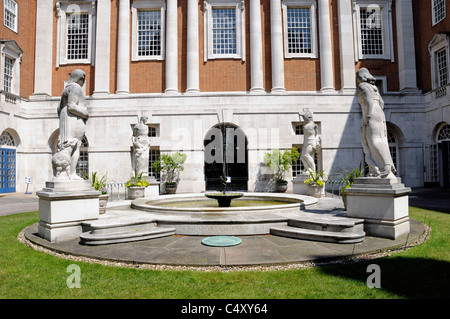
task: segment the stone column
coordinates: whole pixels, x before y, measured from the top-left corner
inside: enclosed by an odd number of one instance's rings
[[[117,62],[117,94],[129,94],[130,72],[130,0],[120,0],[119,4],[118,39]]]
[[[97,19],[100,23],[96,24],[96,47],[95,59],[96,63],[95,68],[95,86],[93,95],[96,96],[105,95],[109,95],[110,77],[110,38],[111,16],[111,0],[97,0]]]
[[[262,43],[261,19],[261,15],[260,0],[250,0],[250,32],[251,70],[251,87],[250,91],[255,93],[264,92],[263,83]]]
[[[396,0],[396,11],[397,31],[398,53],[399,77],[400,87],[400,91],[418,91],[417,84],[414,37],[414,26],[412,6],[411,0]]]
[[[198,12],[198,0],[188,0],[187,37],[187,93],[195,93],[199,92],[199,47]]]
[[[340,51],[341,80],[341,88],[343,92],[348,91],[354,93],[356,89],[355,68],[354,45],[352,11],[352,0],[339,0],[338,3],[339,29]]]
[[[331,36],[330,13],[328,0],[318,0],[319,18],[319,25],[320,53],[321,79],[322,92],[334,91],[333,70],[332,53],[333,55],[332,47]]]
[[[44,99],[52,96],[52,69],[53,63],[52,59],[53,43],[53,0],[37,0],[36,21],[36,30],[35,53],[35,71],[34,92],[31,98],[34,99]]]
[[[281,2],[278,0],[270,0],[271,36],[271,50],[272,58],[271,56],[272,66],[272,92],[285,92],[284,71],[283,39],[282,19]]]
[[[165,80],[166,86],[165,93],[179,93],[178,88],[178,38],[177,7],[177,0],[167,0],[167,7],[166,30],[166,65]]]

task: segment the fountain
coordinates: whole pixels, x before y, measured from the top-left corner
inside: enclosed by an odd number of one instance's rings
[[[223,186],[222,192],[218,193],[209,193],[205,194],[206,197],[214,199],[218,201],[219,207],[230,207],[231,205],[231,201],[234,199],[242,197],[245,194],[241,193],[230,193],[226,191],[228,182],[228,180],[224,173],[220,178]]]

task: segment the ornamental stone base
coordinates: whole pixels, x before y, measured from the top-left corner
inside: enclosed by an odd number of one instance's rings
[[[41,191],[36,193],[39,198],[39,223],[38,230],[39,236],[51,242],[70,240],[78,238],[82,231],[82,222],[99,219],[99,197],[101,193],[93,189],[88,181],[84,181],[46,182],[46,187]]]
[[[296,194],[307,195],[308,193],[308,189],[309,185],[308,185],[303,182],[309,178],[309,175],[305,174],[299,174],[292,180],[293,188],[293,193]]]
[[[411,190],[403,185],[400,178],[395,178],[387,179],[366,177],[364,178],[357,178],[351,188],[347,189],[347,216],[351,217],[364,219],[364,230],[368,236],[372,236],[393,239],[397,239],[401,236],[409,233],[410,229],[408,209],[409,209],[409,200],[408,195]]]

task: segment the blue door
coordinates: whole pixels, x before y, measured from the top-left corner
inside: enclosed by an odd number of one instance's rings
[[[16,191],[16,150],[12,149],[0,148],[0,193],[10,193]]]

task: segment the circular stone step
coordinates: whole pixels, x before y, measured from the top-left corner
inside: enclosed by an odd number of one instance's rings
[[[202,244],[209,246],[220,247],[226,247],[238,245],[243,241],[240,238],[232,236],[213,236],[211,237],[207,237],[202,240]]]

